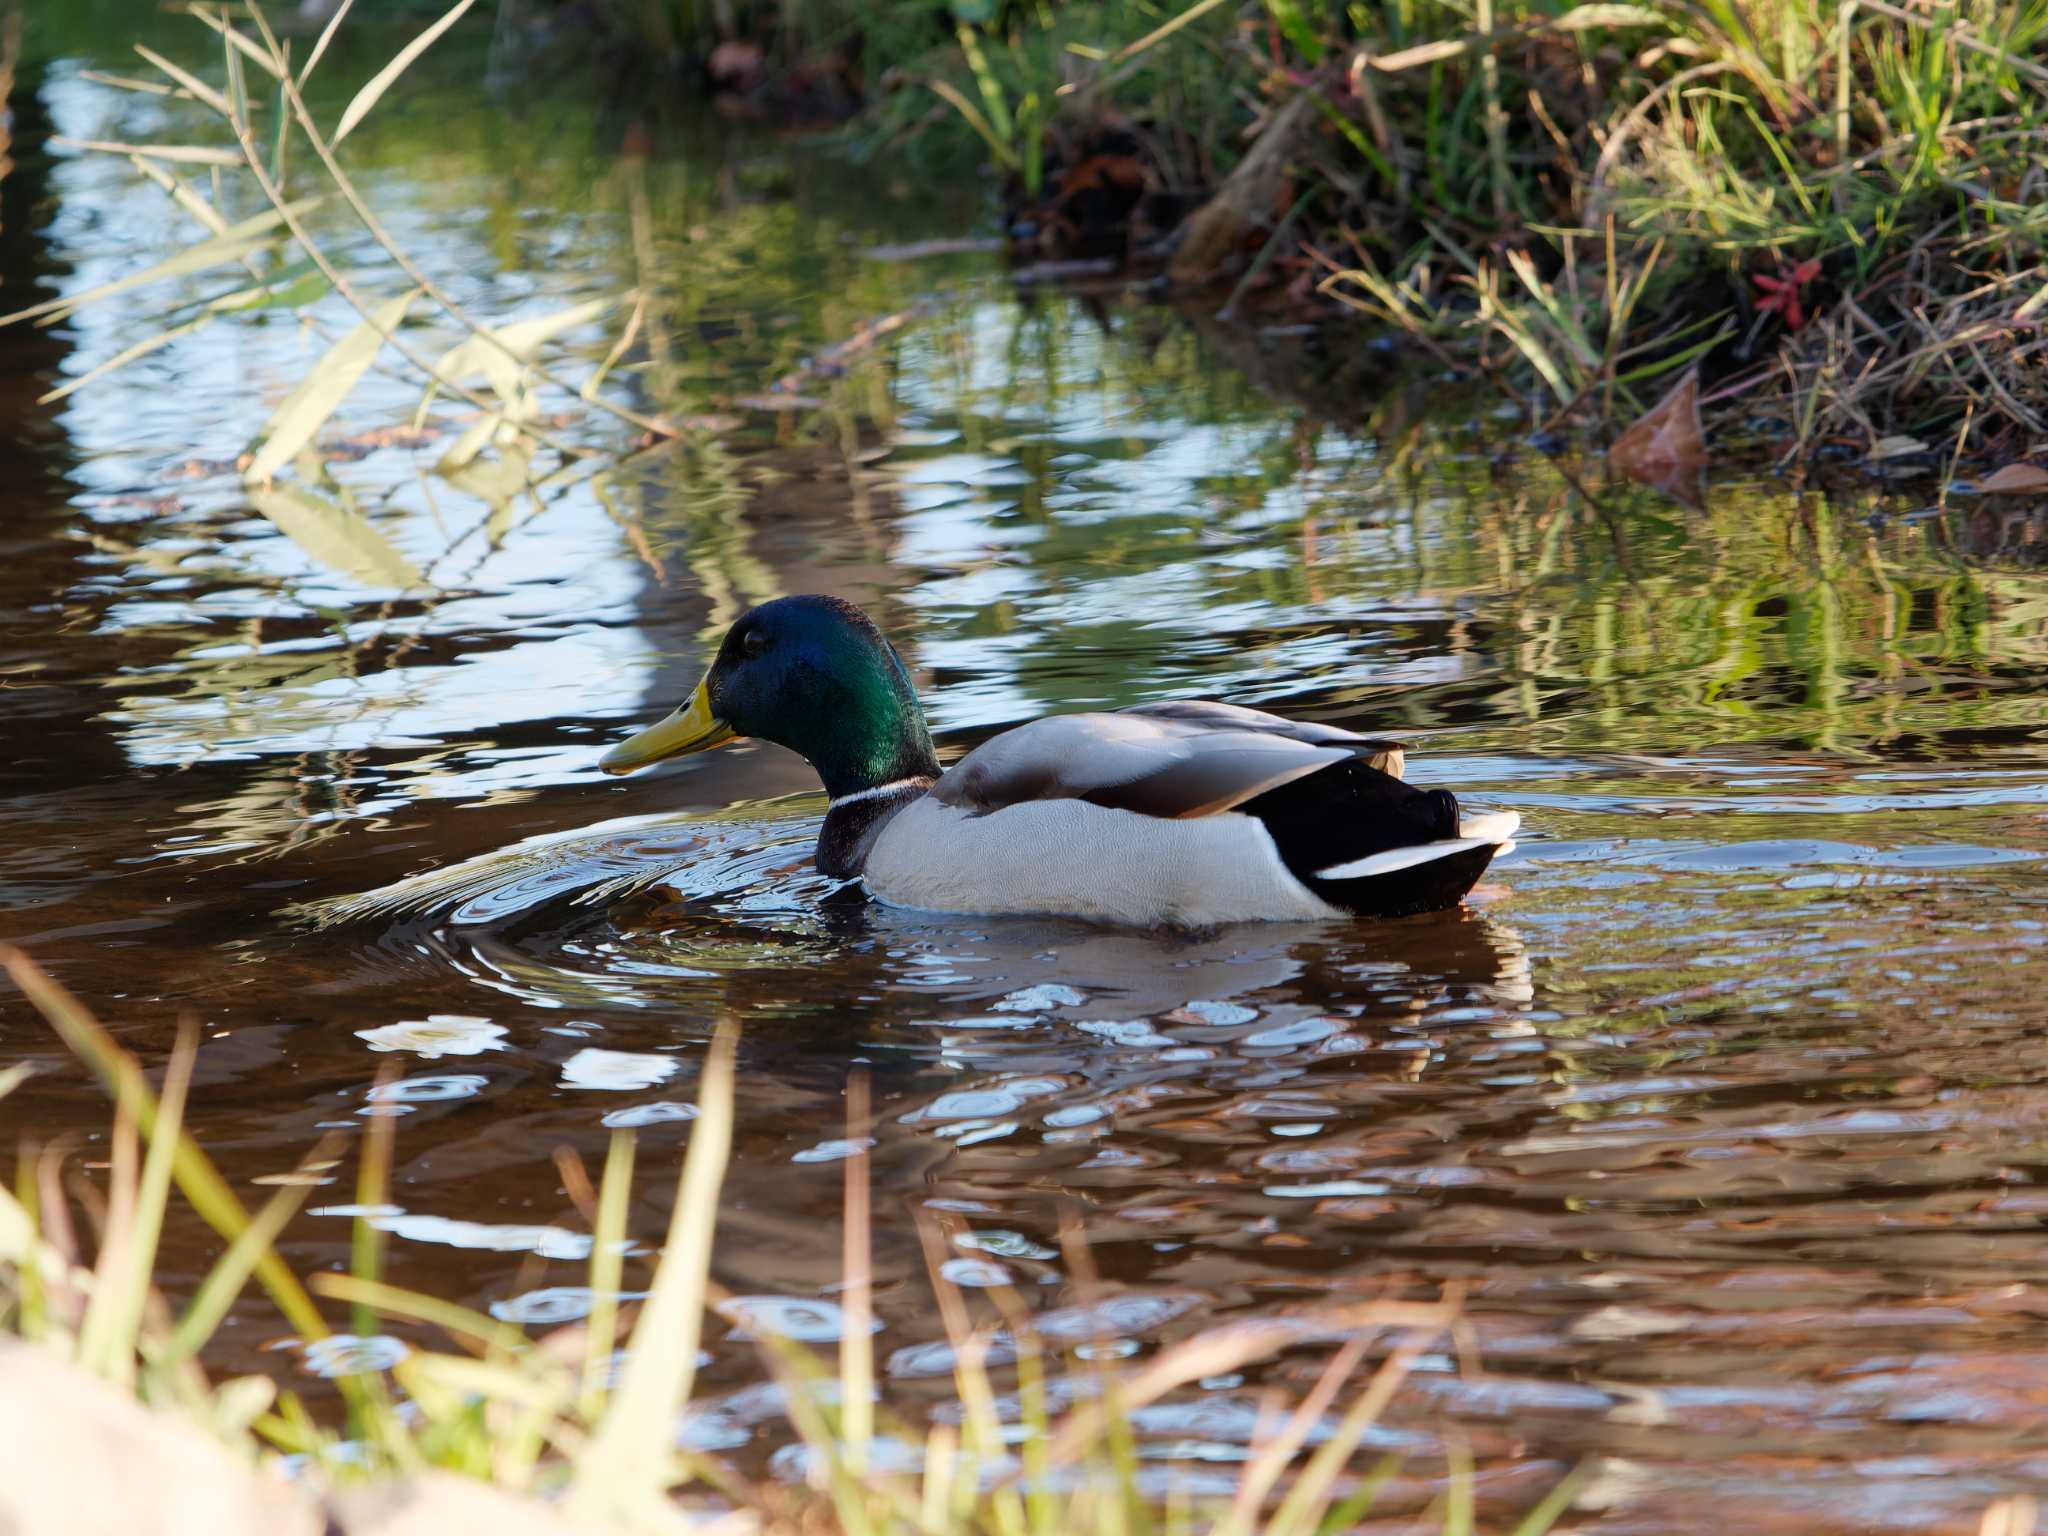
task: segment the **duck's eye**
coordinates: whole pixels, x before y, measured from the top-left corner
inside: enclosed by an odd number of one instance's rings
[[[758,657],[768,648],[768,636],[762,631],[757,629],[749,632],[742,637],[742,652],[749,657]]]

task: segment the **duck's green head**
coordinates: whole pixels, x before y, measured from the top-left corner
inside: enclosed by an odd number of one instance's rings
[[[904,778],[935,775],[940,771],[908,671],[885,637],[861,610],[835,597],[797,596],[767,602],[743,615],[726,634],[714,662],[689,700],[671,715],[611,750],[599,763],[606,772],[624,774],[667,758],[703,750],[738,737],[754,737],[789,747],[811,762],[833,798]]]

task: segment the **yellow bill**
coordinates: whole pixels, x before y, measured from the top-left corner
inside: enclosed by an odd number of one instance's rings
[[[736,737],[732,728],[712,713],[707,684],[701,681],[688,702],[670,715],[607,752],[598,764],[604,772],[623,775],[668,758],[704,750]]]

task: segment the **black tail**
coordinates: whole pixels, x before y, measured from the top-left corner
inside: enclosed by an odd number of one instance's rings
[[[1464,850],[1386,873],[1339,880],[1324,880],[1315,873],[1376,854],[1460,836],[1457,799],[1447,790],[1423,790],[1374,768],[1361,758],[1351,758],[1251,799],[1234,809],[1264,823],[1289,871],[1321,899],[1358,915],[1390,917],[1454,907],[1483,874],[1496,849],[1490,845]]]

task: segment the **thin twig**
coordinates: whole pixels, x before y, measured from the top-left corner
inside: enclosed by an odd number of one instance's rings
[[[238,115],[229,118],[246,165],[292,235],[334,289],[385,341],[429,378],[439,378],[435,368],[417,350],[376,319],[372,308],[318,245],[262,165],[262,156],[245,119]],[[459,383],[444,381],[446,388],[486,413],[501,414],[504,408],[501,402],[495,402]],[[521,429],[566,457],[580,457],[584,451],[553,437],[530,424]]]
[[[376,242],[389,254],[411,282],[471,332],[550,385],[569,394],[581,394],[577,388],[534,361],[522,357],[492,330],[477,322],[390,237],[339,164],[330,146],[317,128],[299,90],[286,69],[281,75],[281,90],[307,138],[336,187]],[[585,397],[588,403],[641,430],[659,436],[679,436],[674,425],[651,418],[592,394]],[[249,11],[276,57],[282,57],[257,0],[249,0]],[[431,367],[427,375],[445,383]]]

